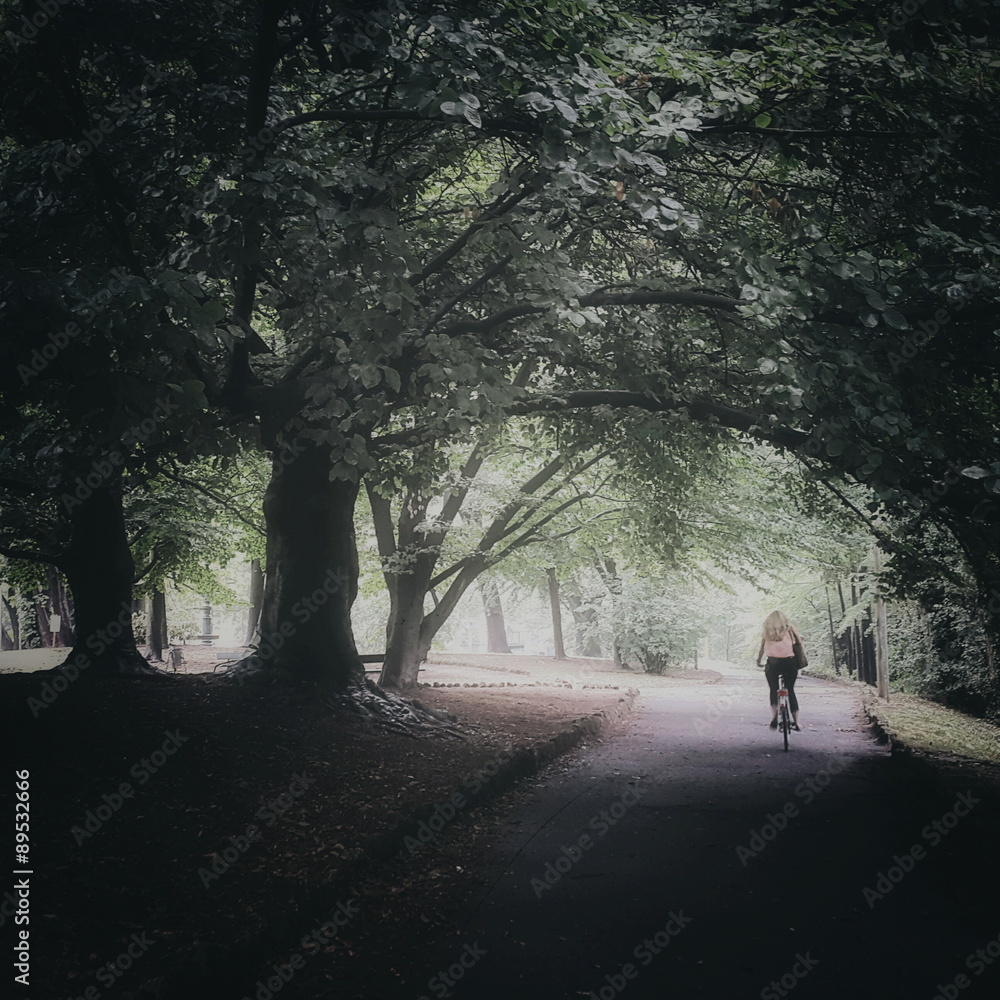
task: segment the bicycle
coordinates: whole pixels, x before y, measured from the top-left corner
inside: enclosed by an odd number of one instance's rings
[[[778,700],[778,709],[779,725],[778,727],[782,734],[784,749],[787,753],[789,746],[789,734],[791,727],[791,714],[789,704],[789,693],[785,686],[784,676],[779,674],[778,681],[778,688],[777,692]]]

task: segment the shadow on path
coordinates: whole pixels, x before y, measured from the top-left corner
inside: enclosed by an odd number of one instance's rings
[[[799,683],[804,732],[795,734],[788,754],[770,728],[763,676],[733,669],[717,684],[645,694],[641,711],[627,733],[587,749],[575,766],[551,778],[510,814],[506,830],[482,873],[492,887],[466,914],[463,938],[447,953],[429,958],[426,980],[415,983],[414,995],[490,998],[558,998],[772,997],[919,1000],[994,997],[1000,980],[1000,882],[995,852],[1000,845],[997,801],[977,786],[940,788],[913,764],[892,757],[867,727],[852,689],[804,677]]]

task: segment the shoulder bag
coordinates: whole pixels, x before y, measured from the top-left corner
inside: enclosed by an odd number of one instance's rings
[[[808,666],[808,660],[803,648],[799,635],[795,629],[790,629],[793,641],[792,647],[797,669],[801,670]]]

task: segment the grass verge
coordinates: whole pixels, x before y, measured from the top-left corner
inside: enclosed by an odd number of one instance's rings
[[[961,757],[987,764],[1000,765],[1000,727],[914,695],[893,693],[888,703],[880,699],[871,687],[862,684],[862,695],[866,712],[871,720],[881,726],[894,744],[916,753],[933,756]]]

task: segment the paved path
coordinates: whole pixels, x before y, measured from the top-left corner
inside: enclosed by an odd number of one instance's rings
[[[1000,828],[995,800],[963,805],[964,787],[932,788],[878,745],[863,721],[853,689],[805,678],[799,682],[804,728],[786,755],[769,727],[763,676],[731,670],[719,684],[678,688],[644,696],[642,710],[625,734],[590,748],[516,807],[482,872],[493,888],[468,912],[460,945],[428,960],[428,969],[453,970],[452,995],[470,1000],[590,998],[750,998],[934,1000],[991,1000],[998,995],[1000,956],[1000,880],[997,875]],[[445,996],[439,979],[418,984],[417,995]]]
[[[70,650],[66,647],[56,647],[0,652],[0,673],[15,672],[28,672],[50,670],[65,660]]]

